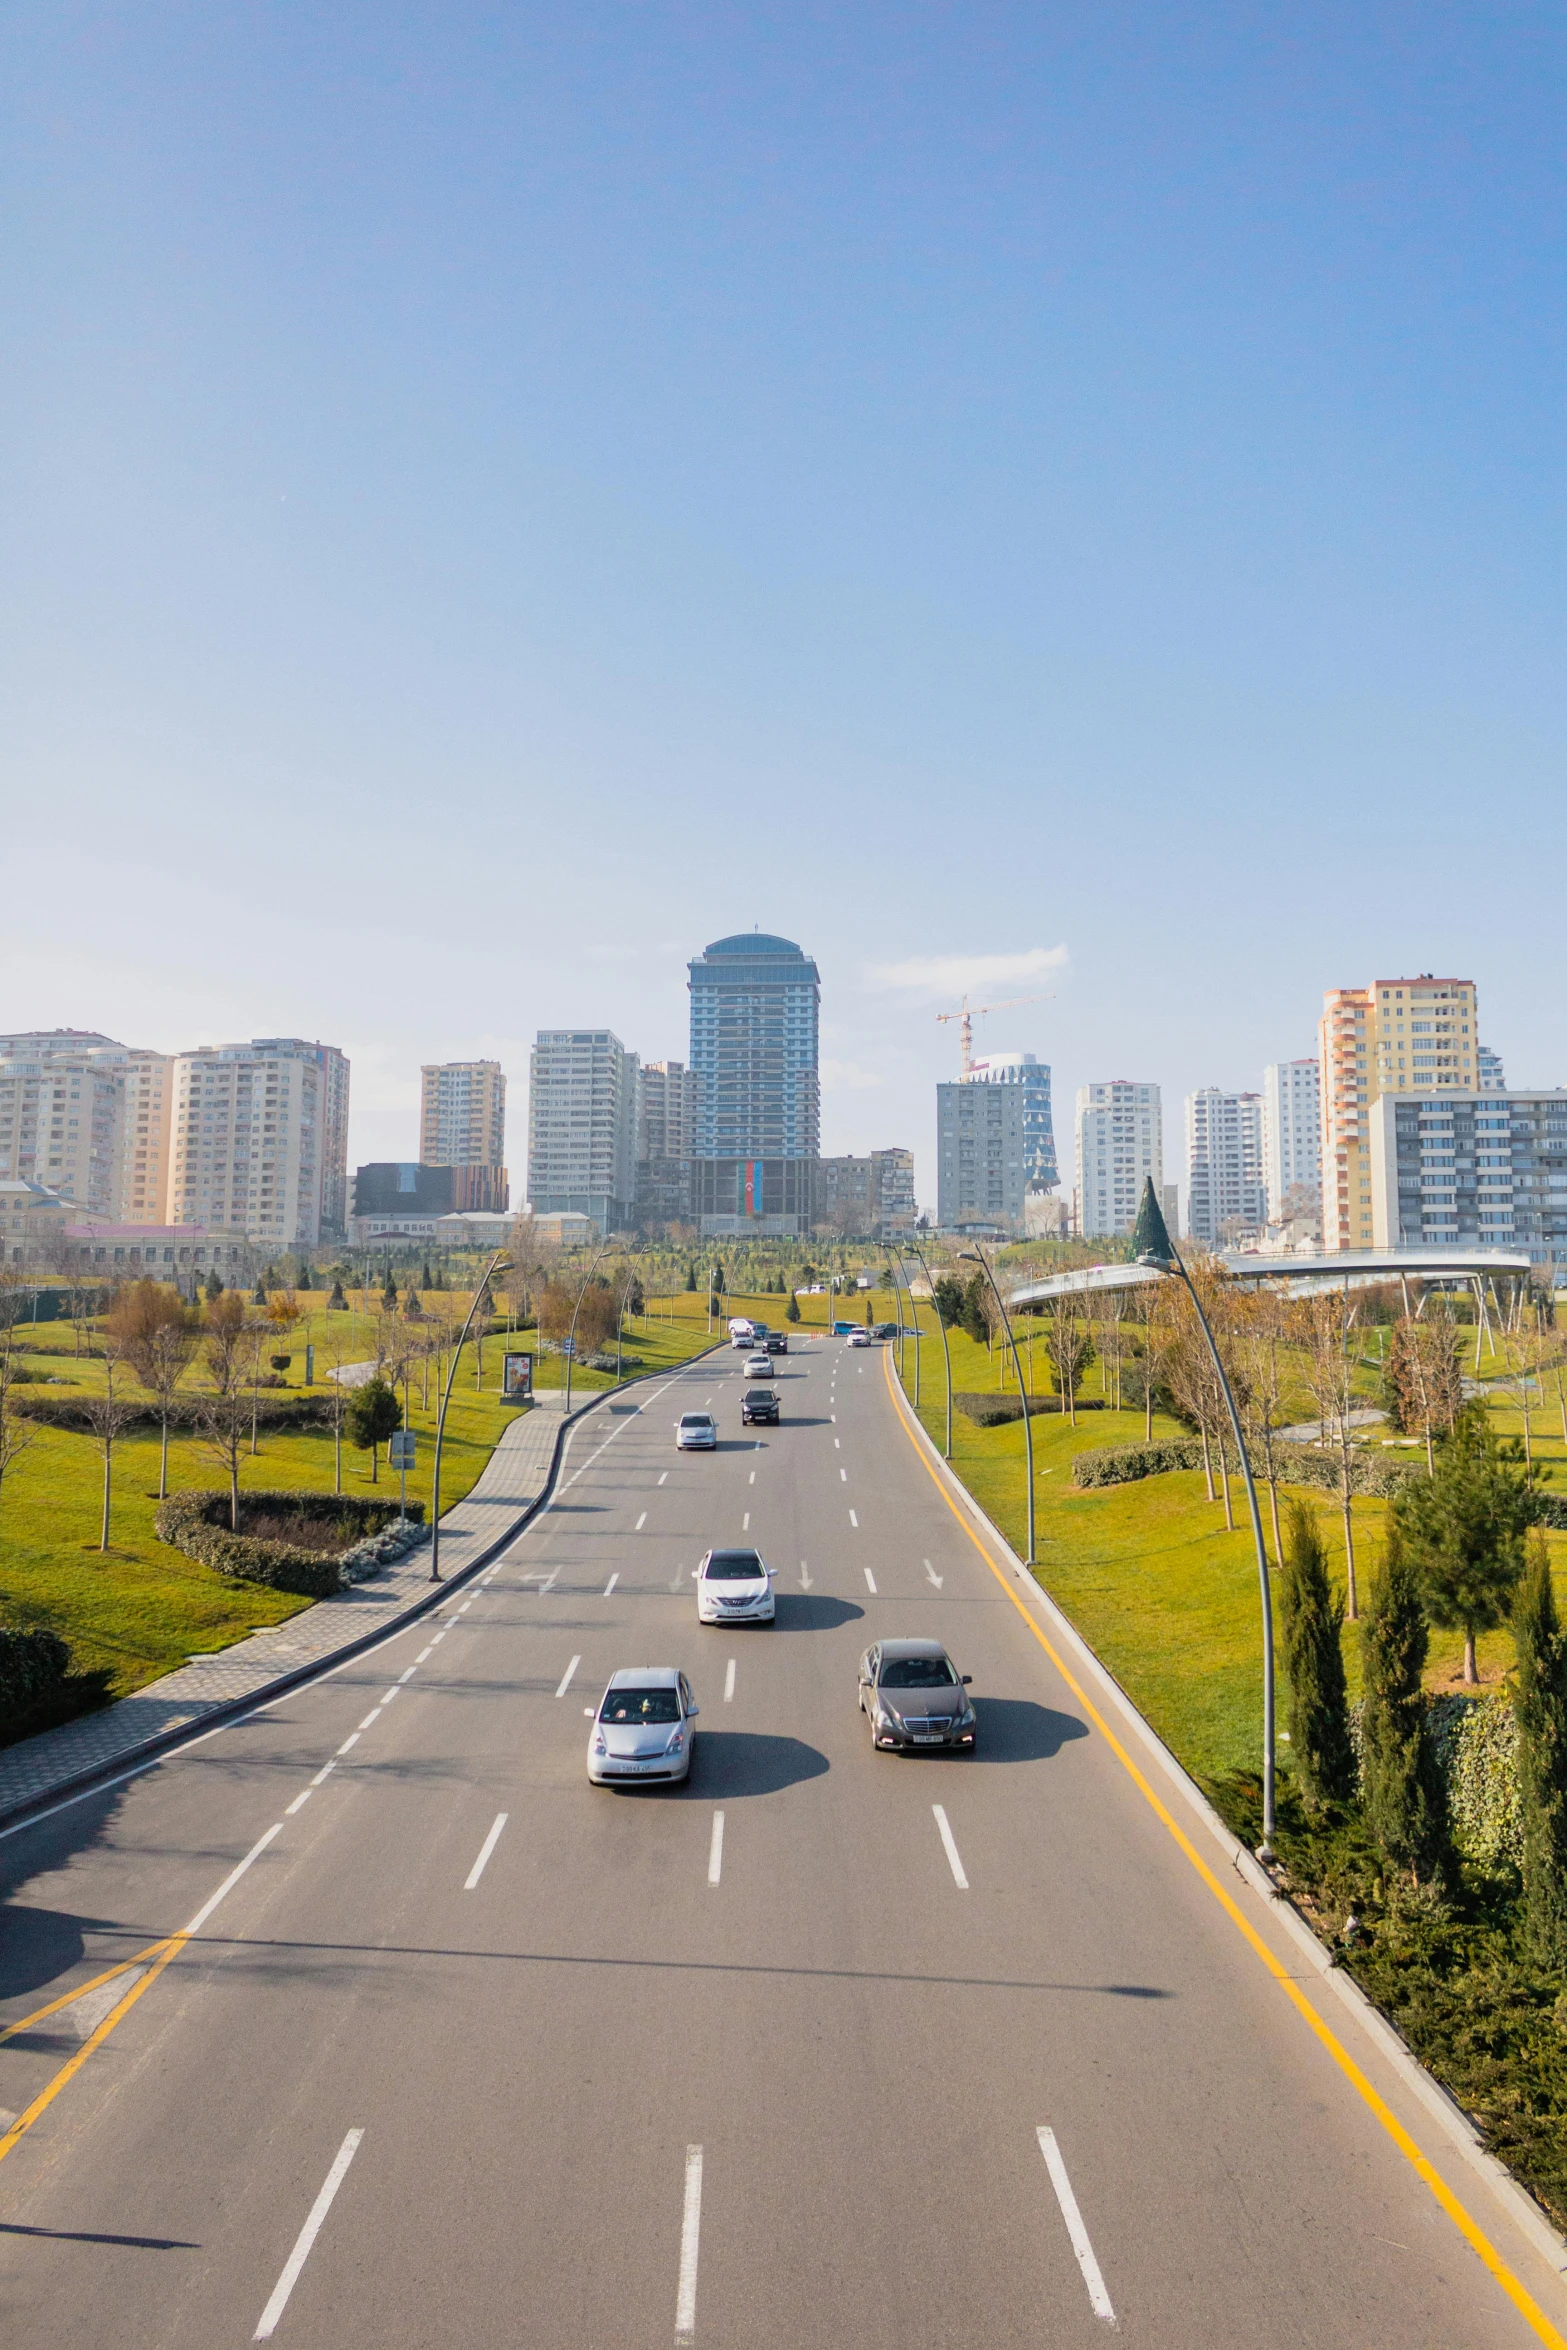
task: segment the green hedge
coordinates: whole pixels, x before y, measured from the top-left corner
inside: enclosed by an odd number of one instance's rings
[[[326,1597],[342,1588],[338,1555],[234,1533],[227,1526],[231,1500],[226,1490],[196,1490],[174,1495],[159,1505],[154,1524],[159,1538],[221,1573],[312,1598]],[[333,1518],[348,1541],[382,1531],[398,1514],[397,1502],[296,1491],[249,1489],[241,1497],[242,1509],[300,1513]],[[408,1517],[422,1521],[425,1505],[412,1502]]]
[[[1075,1456],[1071,1482],[1083,1488],[1108,1486],[1202,1465],[1202,1446],[1197,1438],[1176,1438],[1143,1445],[1091,1448]],[[1339,1456],[1297,1444],[1276,1444],[1273,1456],[1280,1482],[1337,1491],[1340,1485]],[[1424,1462],[1392,1461],[1358,1452],[1351,1454],[1350,1479],[1352,1494],[1388,1497],[1412,1474],[1423,1473]],[[1252,1448],[1253,1472],[1261,1482],[1265,1466],[1259,1450]]]
[[[1457,1693],[1428,1700],[1427,1718],[1433,1749],[1446,1785],[1450,1828],[1456,1845],[1465,1856],[1491,1872],[1504,1867],[1522,1870],[1522,1820],[1517,1755],[1517,1721],[1509,1694],[1499,1691],[1475,1699]]]
[[[275,1389],[269,1392],[264,1383],[256,1404],[256,1427],[271,1432],[331,1427],[332,1421],[331,1397],[313,1393],[279,1395]],[[14,1396],[10,1406],[17,1416],[68,1432],[92,1433],[92,1422],[80,1396]],[[168,1421],[172,1431],[189,1433],[198,1426],[203,1400],[199,1392],[174,1397]],[[150,1399],[139,1404],[135,1416],[126,1424],[129,1429],[159,1428],[161,1419]]]

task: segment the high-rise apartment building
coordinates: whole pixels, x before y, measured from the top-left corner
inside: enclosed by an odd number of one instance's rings
[[[1263,1160],[1263,1098],[1255,1093],[1232,1093],[1206,1087],[1186,1097],[1184,1106],[1188,1197],[1187,1229],[1192,1239],[1212,1247],[1237,1235],[1237,1227],[1260,1231],[1267,1213]]]
[[[122,1224],[160,1226],[170,1223],[169,1203],[172,1168],[172,1134],[175,1060],[173,1056],[137,1049],[127,1053],[123,1071],[123,1099],[117,1215]]]
[[[498,1169],[505,1164],[505,1075],[498,1060],[481,1060],[421,1067],[420,1163],[435,1166],[479,1166]]]
[[[997,1053],[973,1060],[964,1082],[983,1084],[1008,1084],[1018,1086],[1023,1092],[1022,1117],[1024,1191],[1056,1189],[1060,1179],[1053,1127],[1050,1065],[1040,1063],[1032,1053]]]
[[[174,1057],[168,1223],[236,1228],[262,1247],[309,1247],[346,1236],[349,1064],[339,1049],[296,1038],[271,1038],[207,1048]]]
[[[1323,1243],[1327,1250],[1373,1247],[1373,1190],[1369,1138],[1369,1112],[1383,1093],[1478,1092],[1481,1088],[1475,983],[1426,975],[1376,982],[1369,988],[1329,990],[1319,1031],[1323,1145]]]
[[[695,1071],[676,1059],[641,1064],[637,1082],[637,1137],[636,1210],[639,1223],[658,1224],[689,1221],[692,1214],[692,1162],[697,1140],[701,1086]]]
[[[1262,1140],[1267,1212],[1270,1221],[1279,1222],[1290,1208],[1300,1204],[1320,1209],[1322,1132],[1320,1066],[1316,1059],[1303,1057],[1271,1064],[1265,1069],[1262,1102]]]
[[[808,1231],[820,1128],[818,1037],[820,987],[817,966],[794,942],[757,931],[716,940],[690,962],[691,1067],[701,1084],[693,1167],[693,1206],[706,1235],[797,1235]]]
[[[538,1031],[530,1062],[528,1200],[534,1214],[579,1213],[590,1217],[602,1235],[629,1228],[633,1220],[636,1165],[637,1060],[608,1029]]]
[[[97,1216],[116,1217],[119,1213],[125,1127],[127,1048],[95,1032],[61,1030],[0,1037],[0,1176],[35,1182]]]
[[[1489,1048],[1481,1044],[1476,1047],[1480,1090],[1488,1092],[1503,1092],[1507,1091],[1504,1067],[1501,1057]]]
[[[822,1158],[817,1162],[814,1219],[817,1227],[838,1237],[890,1241],[909,1237],[917,1226],[913,1152],[903,1148],[890,1148],[859,1156],[852,1154]]]
[[[1506,1091],[1454,1088],[1428,1096],[1384,1094],[1372,1105],[1367,1123],[1372,1197],[1371,1245],[1379,1249],[1403,1245],[1491,1246],[1526,1252],[1534,1264],[1567,1267],[1567,1090]]]
[[[997,1082],[974,1083],[966,1078],[937,1084],[937,1220],[943,1230],[960,1231],[977,1226],[1010,1234],[1023,1231],[1025,1195],[1028,1189],[1025,1120],[1030,1096],[1024,1086]]]
[[[1162,1112],[1158,1085],[1116,1079],[1080,1086],[1076,1096],[1076,1157],[1079,1230],[1084,1237],[1109,1237],[1132,1231],[1145,1182],[1151,1177],[1158,1193],[1163,1185]]]

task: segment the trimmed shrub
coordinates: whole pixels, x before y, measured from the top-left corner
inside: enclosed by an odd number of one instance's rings
[[[270,1374],[262,1380],[256,1411],[258,1429],[274,1432],[332,1427],[330,1398],[311,1394],[269,1392]],[[28,1396],[12,1398],[11,1408],[19,1417],[69,1432],[94,1434],[87,1404],[81,1397]],[[173,1397],[169,1411],[170,1431],[192,1432],[199,1424],[202,1403],[207,1399],[199,1389]],[[149,1399],[126,1424],[127,1431],[158,1428],[161,1420],[156,1404]]]
[[[69,1671],[70,1653],[66,1641],[48,1630],[0,1629],[0,1739],[8,1735],[16,1718],[32,1710],[38,1703],[60,1687]]]
[[[1517,1719],[1507,1693],[1496,1692],[1477,1699],[1455,1693],[1427,1700],[1427,1731],[1433,1758],[1445,1784],[1449,1825],[1454,1842],[1464,1856],[1491,1873],[1522,1868],[1523,1833],[1518,1762]]]
[[[207,1490],[180,1493],[160,1504],[154,1523],[159,1538],[223,1574],[316,1599],[342,1588],[341,1554],[229,1531],[226,1523],[229,1507],[228,1492]],[[265,1517],[308,1517],[334,1521],[343,1536],[345,1551],[355,1539],[382,1534],[397,1517],[397,1503],[309,1492],[252,1490],[241,1495],[241,1510]],[[423,1503],[409,1504],[409,1519],[423,1521]]]
[[[1081,1488],[1104,1487],[1143,1479],[1168,1472],[1202,1467],[1201,1443],[1194,1439],[1175,1439],[1140,1445],[1089,1448],[1077,1454],[1072,1465],[1072,1483]]]
[[[1020,1421],[1024,1415],[1024,1401],[1014,1392],[955,1392],[953,1402],[977,1426],[988,1427]],[[1026,1400],[1029,1416],[1065,1416],[1069,1407],[1059,1395],[1033,1395]],[[1102,1400],[1077,1397],[1075,1407],[1078,1414],[1106,1408]]]

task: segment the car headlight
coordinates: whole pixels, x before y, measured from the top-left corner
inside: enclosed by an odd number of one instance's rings
[[[684,1729],[677,1728],[671,1735],[666,1748],[666,1752],[672,1754],[682,1751],[684,1744]]]
[[[592,1744],[592,1752],[597,1756],[604,1756],[607,1752],[607,1746],[602,1732],[595,1732]]]

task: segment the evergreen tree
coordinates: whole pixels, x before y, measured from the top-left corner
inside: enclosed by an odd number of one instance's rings
[[[791,1324],[798,1324],[802,1318],[797,1298],[791,1290],[784,1311],[784,1319]]]
[[[1297,1498],[1289,1506],[1279,1587],[1282,1653],[1288,1690],[1292,1756],[1308,1808],[1347,1801],[1354,1792],[1355,1766],[1350,1735],[1345,1670],[1341,1644],[1343,1600],[1331,1587],[1317,1513]]]
[[[206,1296],[210,1304],[224,1293],[224,1283],[214,1266],[207,1274],[204,1285]]]
[[[380,1443],[390,1438],[402,1425],[402,1409],[394,1388],[378,1375],[354,1389],[345,1413],[345,1427],[352,1443],[359,1449],[369,1451],[372,1459],[372,1483],[377,1481]]]
[[[382,1299],[383,1312],[395,1311],[398,1300],[398,1290],[390,1269],[388,1269]]]
[[[964,1308],[964,1291],[961,1282],[952,1274],[944,1274],[935,1281],[932,1296],[942,1326],[950,1327],[961,1322]]]
[[[421,1287],[426,1290],[431,1288],[432,1284],[429,1260],[425,1259],[422,1266],[421,1277]]]
[[[1389,1511],[1424,1585],[1426,1613],[1436,1625],[1461,1629],[1464,1639],[1464,1681],[1476,1682],[1475,1637],[1505,1620],[1522,1570],[1524,1533],[1532,1515],[1532,1503],[1512,1447],[1497,1437],[1482,1401],[1467,1406],[1437,1449],[1433,1475],[1407,1481]]]
[[[1385,1555],[1372,1579],[1361,1634],[1363,1704],[1361,1780],[1366,1823],[1390,1860],[1419,1880],[1437,1874],[1445,1852],[1445,1825],[1440,1792],[1428,1746],[1422,1677],[1427,1655],[1428,1637],[1420,1572],[1405,1552],[1396,1520],[1390,1520]]]
[[[721,1262],[715,1261],[712,1278],[712,1289],[715,1295],[722,1295],[726,1287],[724,1269]]]
[[[1523,1868],[1526,1930],[1538,1960],[1551,1972],[1567,1969],[1567,1639],[1556,1612],[1548,1546],[1538,1527],[1529,1536],[1526,1560],[1513,1618],[1518,1664],[1513,1707],[1517,1718],[1519,1788],[1523,1833]]]
[[[337,1278],[334,1282],[327,1306],[327,1311],[345,1311],[349,1310],[341,1279]]]
[[[696,1275],[696,1269],[694,1263],[688,1263],[687,1274],[685,1285],[686,1293],[694,1293],[698,1287]]]
[[[300,1291],[311,1292],[315,1286],[312,1276],[312,1270],[309,1259],[301,1257],[298,1262],[298,1277],[295,1285]]]
[[[988,1346],[990,1337],[988,1284],[983,1273],[976,1273],[962,1293],[962,1304],[959,1316],[960,1327],[976,1343]]]
[[[264,1281],[258,1279],[251,1301],[253,1305],[264,1307],[268,1304],[268,1293]]]

